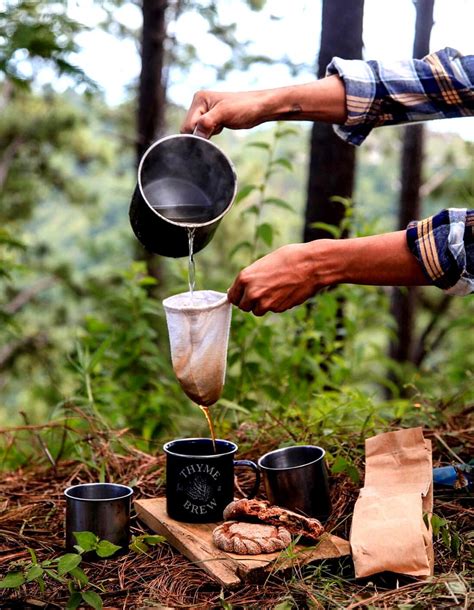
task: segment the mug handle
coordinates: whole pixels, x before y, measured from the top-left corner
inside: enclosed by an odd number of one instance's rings
[[[234,460],[234,466],[243,466],[251,468],[255,473],[256,477],[254,485],[251,491],[247,496],[247,499],[252,499],[257,494],[260,484],[261,475],[260,470],[257,465],[253,462],[249,460]]]

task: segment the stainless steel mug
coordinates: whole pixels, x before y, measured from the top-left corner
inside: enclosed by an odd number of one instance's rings
[[[130,520],[131,500],[133,493],[133,489],[124,485],[108,483],[92,483],[72,486],[63,491],[66,498],[66,547],[68,551],[74,551],[74,546],[77,542],[72,532],[90,531],[100,538],[122,547],[128,547],[130,535]]]
[[[287,508],[295,512],[324,521],[329,517],[331,510],[327,471],[325,461],[325,451],[320,447],[309,445],[288,447],[269,452],[258,460],[258,465],[262,472],[267,496],[271,503]]]
[[[194,227],[194,252],[198,252],[209,243],[220,221],[232,205],[237,189],[236,175],[231,161],[213,142],[194,135],[182,134],[165,137],[152,144],[143,155],[138,170],[138,181],[130,207],[130,222],[136,237],[148,251],[168,257],[182,257],[188,255],[188,235],[186,227]]]
[[[260,473],[256,464],[248,460],[233,460],[238,447],[235,443],[226,440],[216,439],[216,452],[210,439],[206,438],[175,439],[163,445],[166,456],[166,495],[168,515],[175,520],[192,523],[211,523],[222,519],[224,509],[234,498],[234,466],[243,466],[251,468],[257,474],[253,488],[248,497],[252,498],[257,492],[260,482]]]

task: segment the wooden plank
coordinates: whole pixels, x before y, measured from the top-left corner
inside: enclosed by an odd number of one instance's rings
[[[212,543],[212,534],[215,524],[193,524],[183,523],[170,519],[166,513],[166,504],[164,498],[138,500],[134,502],[138,517],[155,532],[164,536],[171,545],[192,561],[199,565],[222,585],[228,587],[232,587],[241,583],[240,579],[237,575],[234,563],[218,550]]]
[[[194,562],[225,587],[234,587],[243,582],[255,582],[267,576],[270,571],[290,568],[295,565],[303,565],[317,560],[340,557],[350,554],[350,547],[348,541],[326,533],[314,547],[297,545],[289,552],[284,551],[268,554],[245,556],[221,551],[212,543],[212,531],[219,523],[195,524],[179,522],[169,518],[166,512],[166,498],[161,498],[135,500],[135,507],[139,518],[152,530],[166,537],[169,543],[189,559]]]

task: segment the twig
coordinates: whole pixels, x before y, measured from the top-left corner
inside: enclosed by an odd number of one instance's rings
[[[266,413],[269,417],[275,421],[279,426],[285,430],[292,439],[293,441],[297,442],[297,438],[295,434],[288,428],[289,427],[271,412],[272,411],[267,410]]]
[[[444,295],[444,297],[440,300],[435,309],[432,317],[419,338],[417,347],[415,348],[414,363],[418,366],[420,366],[428,352],[427,344],[428,340],[436,326],[437,322],[441,319],[446,312],[452,302],[452,298],[448,295]],[[442,330],[438,335],[437,342],[439,342]]]
[[[40,430],[43,429],[62,427],[63,424],[58,422],[58,423],[53,422],[46,424],[33,424],[3,428],[0,428],[0,434],[8,434],[12,432]]]
[[[41,332],[10,342],[0,349],[0,370],[11,364],[19,354],[32,348],[37,351],[45,346],[49,342],[46,333]]]
[[[370,597],[363,600],[347,606],[346,610],[351,610],[364,606],[370,606],[374,602],[379,601],[384,598],[391,597],[394,593],[393,589],[382,593],[377,593]],[[418,581],[420,582],[411,583],[402,587],[398,587],[396,590],[397,593],[404,592],[413,589],[418,588],[427,584],[426,582],[422,582]]]
[[[32,429],[32,433],[37,440],[39,444],[41,449],[52,466],[54,468],[56,468],[56,463],[50,452],[48,448],[41,437],[37,431],[33,430]],[[20,411],[21,415],[25,421],[26,425],[29,425],[28,417],[24,411]]]
[[[435,190],[444,183],[447,179],[451,177],[454,172],[455,171],[451,168],[445,169],[435,174],[429,179],[423,183],[420,187],[419,192],[421,198],[426,198]]]
[[[459,463],[464,464],[466,463],[453,451],[441,437],[438,433],[435,433],[434,436],[438,441]]]
[[[13,315],[21,309],[38,294],[51,286],[58,281],[56,277],[49,276],[40,279],[32,285],[16,294],[14,298],[4,307],[4,311],[8,314]]]
[[[4,184],[5,182],[12,163],[14,159],[17,152],[20,148],[23,143],[23,138],[17,135],[4,150],[3,154],[0,160],[0,189]]]

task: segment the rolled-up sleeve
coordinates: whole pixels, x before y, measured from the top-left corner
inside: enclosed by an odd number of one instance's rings
[[[408,246],[413,255],[418,259],[426,276],[432,284],[444,290],[449,294],[464,296],[474,292],[474,210],[450,208],[444,210],[433,216],[420,221],[413,221],[409,223],[406,233]]]
[[[347,119],[345,124],[335,126],[336,133],[347,142],[359,146],[374,127],[444,118],[450,118],[474,115],[474,55],[464,56],[454,49],[447,48],[427,56],[420,60],[415,59],[393,62],[346,60],[335,57],[327,67],[327,75],[336,74],[343,80],[346,92]]]

